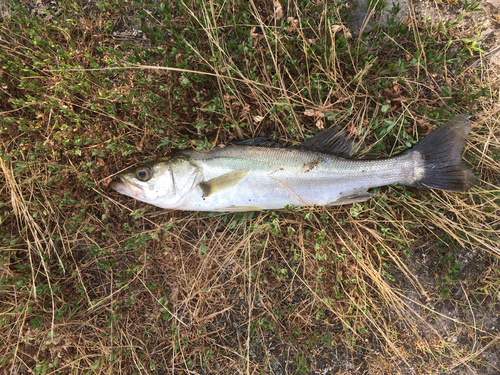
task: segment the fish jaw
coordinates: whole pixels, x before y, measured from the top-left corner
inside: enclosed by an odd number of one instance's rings
[[[115,181],[111,182],[109,186],[116,191],[120,193],[142,201],[146,199],[143,189],[131,183],[127,180],[123,178],[120,178],[120,181]]]

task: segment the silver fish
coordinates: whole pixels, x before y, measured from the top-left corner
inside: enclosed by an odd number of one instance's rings
[[[461,156],[470,126],[469,115],[460,115],[447,122],[411,148],[393,157],[375,160],[349,159],[355,145],[345,134],[333,128],[326,130],[297,146],[289,148],[277,147],[268,140],[260,138],[239,142],[205,152],[190,150],[179,151],[140,166],[129,169],[117,175],[119,180],[111,183],[112,189],[136,199],[162,208],[179,210],[233,212],[283,208],[287,205],[304,206],[316,205],[331,206],[365,201],[373,197],[367,190],[380,186],[396,184],[453,191],[465,191],[475,184],[473,172],[466,167]]]

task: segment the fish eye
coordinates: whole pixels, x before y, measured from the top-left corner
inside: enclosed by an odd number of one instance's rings
[[[138,168],[137,167],[136,173],[136,177],[141,181],[145,182],[151,179],[153,174],[152,169],[147,165],[145,165]]]

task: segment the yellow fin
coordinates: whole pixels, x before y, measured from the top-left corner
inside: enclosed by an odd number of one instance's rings
[[[207,197],[212,194],[220,191],[234,186],[238,184],[249,172],[247,169],[243,171],[235,171],[229,172],[225,174],[214,178],[208,181],[200,183],[201,188],[205,197]]]

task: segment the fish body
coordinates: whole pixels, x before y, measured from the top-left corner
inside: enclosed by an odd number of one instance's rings
[[[288,148],[271,146],[267,140],[246,141],[205,152],[186,150],[176,152],[141,166],[132,168],[118,175],[120,182],[113,182],[111,187],[119,192],[162,208],[195,211],[239,212],[282,208],[287,205],[304,206],[318,205],[329,206],[364,201],[371,198],[368,189],[392,184],[460,191],[466,190],[475,183],[472,171],[468,170],[460,159],[470,124],[467,116],[461,115],[449,121],[412,148],[390,158],[374,160],[363,160],[349,159],[354,144],[341,132],[330,130],[319,134],[298,147]]]

